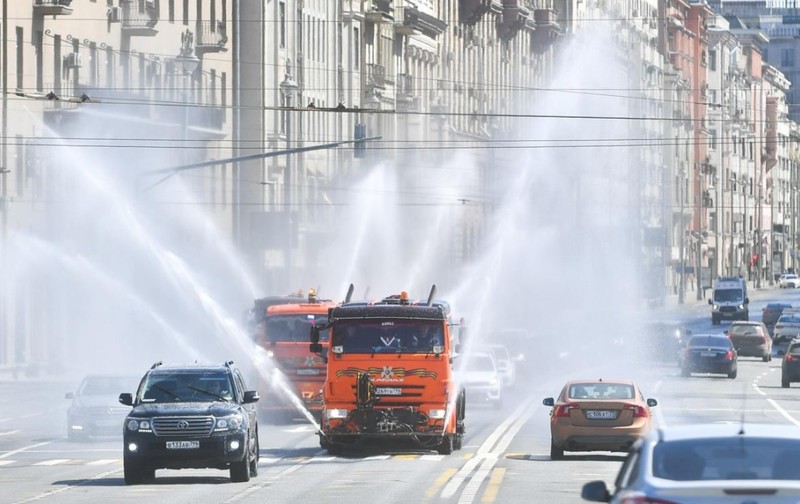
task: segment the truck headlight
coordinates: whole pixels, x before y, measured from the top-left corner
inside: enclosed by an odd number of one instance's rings
[[[718,306],[720,305],[714,304],[713,306],[713,310],[719,310],[720,307]]]
[[[327,409],[326,412],[326,418],[331,419],[342,419],[347,418],[348,410],[344,409]]]
[[[444,409],[430,409],[428,415],[430,419],[443,419],[445,416],[446,410]]]
[[[740,304],[738,308],[740,310],[744,310],[745,308],[744,304]]]
[[[494,377],[489,380],[489,385],[491,385],[493,386],[498,384],[498,379],[495,377]]]
[[[226,430],[237,430],[242,424],[242,416],[238,414],[229,416],[223,417],[216,419],[216,423],[215,430],[219,431]]]

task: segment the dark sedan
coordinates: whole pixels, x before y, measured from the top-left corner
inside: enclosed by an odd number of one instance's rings
[[[791,309],[793,305],[786,303],[775,302],[769,303],[762,309],[762,323],[768,326],[774,326],[777,322],[784,310],[785,309]]]
[[[682,352],[681,359],[681,376],[688,376],[692,373],[706,373],[725,374],[732,379],[737,377],[737,353],[730,339],[723,335],[697,335],[691,337],[687,342]]]
[[[789,345],[783,357],[782,363],[781,384],[783,388],[789,388],[791,383],[800,381],[800,341],[794,339]]]

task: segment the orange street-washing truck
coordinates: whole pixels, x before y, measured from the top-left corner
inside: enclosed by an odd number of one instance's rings
[[[293,391],[311,413],[318,416],[322,408],[322,389],[325,378],[325,363],[320,355],[309,351],[308,340],[309,328],[316,324],[325,324],[328,319],[328,310],[337,304],[329,300],[318,300],[315,291],[310,289],[307,301],[290,304],[277,304],[267,307],[264,322],[264,334],[260,344],[284,375],[291,386],[292,391],[280,390],[273,382],[265,395],[261,409],[266,414],[280,413],[286,416],[295,413],[296,409],[287,394]],[[321,332],[320,344],[327,348],[327,331]]]
[[[324,387],[322,416],[319,435],[321,446],[334,455],[344,447],[368,439],[407,439],[416,446],[433,449],[444,455],[461,448],[464,431],[464,396],[453,379],[452,359],[455,347],[451,334],[450,309],[446,302],[434,301],[435,285],[427,302],[411,302],[405,292],[374,303],[349,303],[352,286],[345,303],[330,310],[327,324],[314,326],[311,330],[311,351],[321,354],[327,361],[327,372]],[[322,345],[322,333],[326,328],[329,332],[330,341],[327,353]]]

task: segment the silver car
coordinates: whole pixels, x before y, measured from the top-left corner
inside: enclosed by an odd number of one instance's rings
[[[685,503],[700,504],[725,502],[748,503],[798,503],[800,499],[800,429],[794,426],[780,425],[730,423],[725,424],[691,425],[654,430],[634,445],[617,475],[613,492],[608,489],[604,481],[595,481],[585,484],[582,491],[583,500],[599,502],[623,503],[632,502]]]
[[[785,309],[774,326],[773,333],[773,342],[777,344],[786,343],[799,336],[800,336],[800,313],[795,309]]]

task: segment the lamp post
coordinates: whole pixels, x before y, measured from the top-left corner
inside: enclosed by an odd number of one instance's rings
[[[188,118],[189,114],[189,89],[191,81],[191,77],[199,65],[200,61],[198,57],[194,54],[193,41],[193,35],[191,31],[187,29],[181,36],[181,48],[179,54],[175,59],[175,63],[182,72],[184,83],[183,99],[184,103],[183,128],[183,144],[184,149],[182,158],[184,164],[188,163],[187,156],[188,158],[188,128],[189,122]]]
[[[285,253],[286,275],[288,289],[292,287],[292,251],[293,231],[292,206],[292,154],[287,152],[284,173],[284,189],[283,194],[286,223],[287,228]],[[291,116],[292,100],[299,87],[297,83],[288,72],[279,86],[284,100],[285,128],[286,150],[288,151],[291,146]]]
[[[684,216],[685,181],[685,170],[682,166],[679,171],[679,196],[680,204],[679,237],[680,243],[679,247],[680,269],[680,274],[678,294],[678,303],[683,305],[685,298],[685,239]]]

